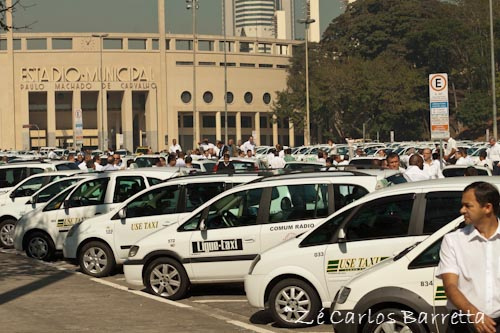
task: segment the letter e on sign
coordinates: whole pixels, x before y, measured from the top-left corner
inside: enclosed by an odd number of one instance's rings
[[[445,73],[438,73],[429,75],[429,88],[430,102],[448,102],[448,75]]]

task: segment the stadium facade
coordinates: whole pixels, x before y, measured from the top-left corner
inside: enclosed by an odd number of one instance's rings
[[[175,137],[186,150],[205,137],[212,141],[225,138],[225,70],[227,74],[227,92],[228,138],[245,140],[252,134],[260,145],[276,144],[293,145],[302,144],[303,133],[297,133],[287,121],[273,121],[271,111],[277,92],[286,88],[287,70],[295,46],[300,45],[298,41],[245,37],[228,37],[200,35],[193,41],[193,35],[165,34],[164,1],[158,0],[159,33],[122,34],[118,33],[18,33],[10,31],[0,36],[0,149],[30,149],[43,146],[73,147],[76,143],[90,148],[123,147],[132,151],[138,146],[151,146],[155,152],[167,148]],[[195,65],[196,92],[192,91]],[[7,14],[8,24],[12,23],[12,18]]]

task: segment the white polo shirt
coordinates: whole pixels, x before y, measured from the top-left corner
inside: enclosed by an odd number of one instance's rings
[[[459,276],[458,283],[458,288],[468,300],[472,304],[481,311],[492,318],[496,318],[500,317],[500,293],[498,292],[500,287],[500,221],[499,226],[493,236],[488,239],[484,238],[473,225],[469,225],[446,235],[443,240],[440,252],[440,262],[436,272],[436,277],[440,278],[440,275],[446,273],[453,273]],[[456,309],[448,298],[447,308],[451,309]]]
[[[500,145],[497,143],[494,144],[494,145],[487,149],[487,156],[492,162],[500,161]]]

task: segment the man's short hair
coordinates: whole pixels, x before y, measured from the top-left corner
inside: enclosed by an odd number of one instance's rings
[[[172,154],[169,154],[168,156],[167,163],[170,164],[170,162],[175,161],[176,161],[176,155]]]
[[[386,160],[397,158],[399,160],[400,158],[398,154],[394,152],[392,152],[388,154],[387,153]]]
[[[484,150],[483,150],[479,152],[479,156],[485,158],[487,157],[487,152]]]
[[[482,181],[478,182],[475,182],[469,185],[464,189],[464,193],[470,190],[474,190],[475,197],[479,204],[484,207],[488,203],[492,204],[493,210],[495,215],[497,215],[499,210],[500,199],[500,195],[497,187],[489,183]]]

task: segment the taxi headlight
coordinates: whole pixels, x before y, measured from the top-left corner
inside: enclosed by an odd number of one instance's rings
[[[129,251],[128,257],[134,257],[137,253],[139,249],[139,246],[135,246],[135,245],[131,247]]]
[[[342,304],[346,301],[351,291],[351,289],[343,286],[337,293],[334,300],[335,303]]]
[[[260,261],[261,257],[260,255],[257,255],[252,262],[251,266],[250,266],[248,274],[251,275],[257,263]]]
[[[70,229],[67,235],[67,237],[72,237],[74,234],[78,229],[81,224],[81,222],[74,224]]]

